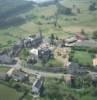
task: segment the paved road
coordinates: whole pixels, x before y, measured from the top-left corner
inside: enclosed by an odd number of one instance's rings
[[[3,64],[3,66],[9,67],[13,68],[13,67],[17,69],[21,68],[23,71],[29,74],[36,75],[40,75],[44,77],[58,78],[60,78],[65,74],[59,73],[58,73],[44,72],[40,71],[27,68],[23,67],[21,64],[21,60],[17,58],[16,57],[17,63],[18,64],[12,65],[7,65]]]
[[[61,73],[57,73],[45,72],[39,71],[26,68],[22,68],[23,71],[29,74],[36,75],[40,75],[44,77],[57,78],[63,78],[61,77],[65,75]]]
[[[21,60],[17,58],[16,57],[17,61],[17,64],[13,65],[4,65],[3,63],[3,66],[5,66],[13,68],[13,67],[19,69],[20,68],[25,72],[29,74],[36,75],[40,75],[44,77],[58,78],[62,78],[63,75],[64,77],[68,75],[68,74],[57,73],[45,72],[40,71],[27,68],[25,68],[22,66],[21,65]],[[97,76],[97,72],[88,71],[90,75],[95,75],[96,74]]]

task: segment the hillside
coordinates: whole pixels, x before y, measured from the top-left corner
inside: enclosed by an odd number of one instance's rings
[[[91,37],[91,33],[96,30],[97,24],[97,10],[91,11],[90,12],[89,7],[93,2],[97,3],[97,1],[97,0],[63,0],[61,4],[63,8],[65,7],[72,9],[74,13],[75,11],[74,6],[76,9],[80,9],[80,13],[77,13],[73,15],[59,14],[58,17],[58,23],[57,21],[58,26],[56,27],[55,28],[54,23],[56,19],[56,15],[57,9],[56,4],[51,4],[45,5],[45,3],[41,5],[37,6],[33,6],[34,3],[33,2],[29,2],[22,0],[0,0],[0,46],[1,48],[8,47],[21,37],[22,38],[29,35],[29,34],[33,34],[39,31],[39,27],[40,27],[44,34],[46,36],[51,35],[49,34],[53,33],[58,36],[63,37],[64,37],[67,35],[71,35],[75,33],[75,32],[79,32],[82,29],[84,29],[88,35],[89,34]],[[96,3],[96,8],[97,6],[97,4]],[[4,40],[5,38],[5,42]]]

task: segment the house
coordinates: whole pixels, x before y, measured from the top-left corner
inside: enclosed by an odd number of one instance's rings
[[[73,62],[69,62],[71,63],[66,67],[66,71],[68,74],[75,75],[82,75],[87,74],[87,70],[82,66],[77,63]]]
[[[94,58],[93,61],[93,66],[96,67],[97,65],[97,58]]]
[[[88,37],[85,35],[79,32],[80,33],[76,33],[75,38],[76,36],[76,39],[80,41],[87,40],[88,40]]]
[[[23,40],[19,41],[14,45],[13,46],[10,50],[8,54],[13,57],[14,57],[18,56],[21,51],[23,48],[23,41],[21,41]]]
[[[43,79],[44,78],[40,78],[36,79],[37,80],[33,83],[32,88],[32,93],[35,95],[40,95],[42,91],[43,87],[43,82],[44,84]]]
[[[37,63],[38,58],[32,55],[33,56],[28,57],[27,62],[29,64],[33,64]]]
[[[83,40],[85,41],[77,42],[72,46],[75,47],[80,47],[78,48],[82,47],[80,48],[86,48],[97,49],[97,41],[93,40]]]
[[[48,60],[51,58],[53,58],[53,54],[52,50],[51,50],[48,48],[42,48],[38,50],[38,55],[39,59],[43,59]]]
[[[36,57],[38,57],[38,49],[34,49],[34,48],[30,50],[30,54]]]
[[[39,46],[42,42],[43,41],[42,38],[43,40],[42,34],[38,33],[40,34],[30,36],[24,39],[24,47],[28,48],[35,47]]]
[[[0,64],[10,64],[8,65],[12,64],[16,64],[16,60],[6,54],[1,54],[0,57]]]
[[[18,81],[24,81],[28,80],[29,77],[27,76],[29,75],[24,72],[20,70],[15,69],[12,74],[11,77],[13,80]]]
[[[74,37],[70,37],[66,39],[65,40],[65,46],[69,46],[74,44],[77,40],[76,37],[72,36]]]

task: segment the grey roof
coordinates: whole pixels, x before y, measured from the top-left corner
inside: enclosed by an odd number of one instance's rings
[[[12,76],[14,79],[22,81],[23,79],[24,81],[27,75],[25,74],[27,73],[22,72],[18,70],[19,71],[15,71]]]
[[[81,42],[76,42],[74,46],[86,47],[93,48],[97,48],[97,41],[91,40],[85,40]]]
[[[38,79],[34,82],[33,87],[36,87],[39,91],[41,89],[43,82],[44,81],[40,78],[41,79]]]
[[[13,59],[9,56],[5,54],[1,55],[0,56],[0,63],[3,64],[9,64],[13,63]]]
[[[67,72],[70,74],[77,74],[86,73],[87,71],[85,68],[77,63],[74,62],[70,62],[72,63],[67,67]]]

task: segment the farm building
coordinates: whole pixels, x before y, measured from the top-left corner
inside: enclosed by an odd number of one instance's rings
[[[76,37],[70,37],[66,39],[65,40],[65,46],[72,46],[75,42],[76,44],[77,40]]]
[[[85,35],[79,32],[80,33],[76,33],[76,35],[75,35],[77,40],[81,41],[86,40],[89,38]]]
[[[41,60],[42,59],[48,60],[53,57],[53,53],[52,50],[51,50],[48,48],[42,48],[38,50],[38,56]]]
[[[39,46],[42,42],[42,38],[43,38],[41,34],[37,34],[37,35],[30,36],[24,39],[24,47],[31,48],[31,47],[35,47]]]
[[[10,69],[7,73],[7,75],[13,79],[13,80],[18,81],[24,81],[28,80],[28,74],[27,74],[19,69],[11,68],[13,69]]]
[[[32,93],[38,95],[40,95],[42,91],[43,85],[43,79],[41,78],[37,79],[36,80],[33,84],[32,87]]]
[[[16,64],[16,60],[15,60],[6,54],[1,54],[0,57],[0,64]]]

